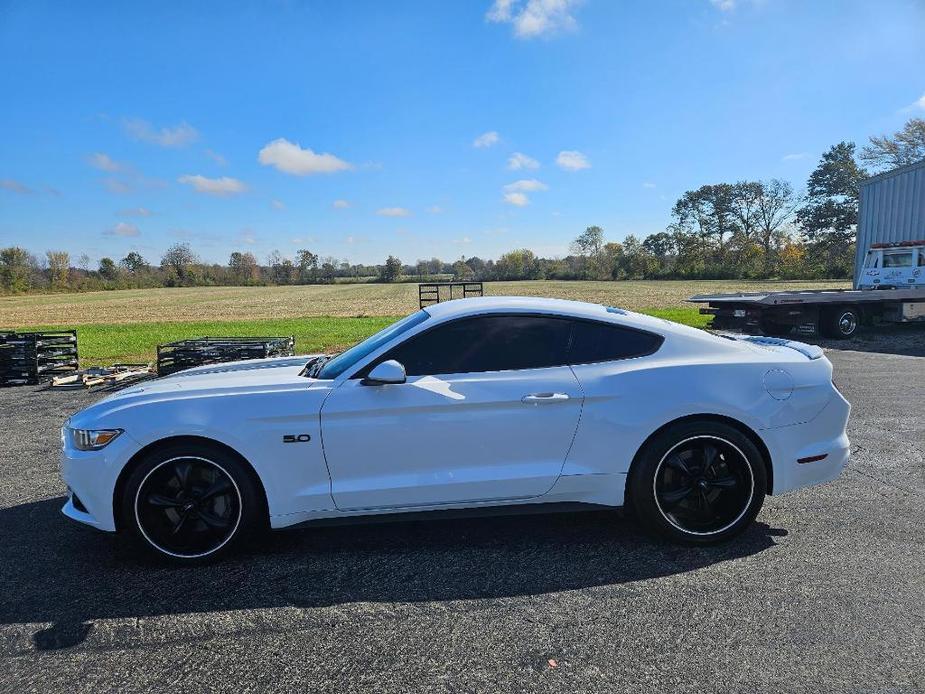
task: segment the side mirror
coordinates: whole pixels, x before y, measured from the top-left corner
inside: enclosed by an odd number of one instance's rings
[[[365,378],[361,382],[362,385],[374,385],[401,384],[406,382],[406,372],[404,366],[396,360],[387,360],[375,366]]]

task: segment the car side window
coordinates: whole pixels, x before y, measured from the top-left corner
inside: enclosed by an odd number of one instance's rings
[[[569,363],[574,365],[613,361],[648,355],[656,351],[661,345],[663,338],[654,334],[601,322],[585,321],[574,321],[569,358]]]
[[[376,363],[390,359],[396,360],[403,364],[408,376],[434,375],[456,373],[473,373],[540,368],[566,365],[571,322],[559,318],[525,315],[486,315],[456,320],[440,325],[426,332],[414,336],[383,355]],[[373,365],[357,375],[362,377]]]

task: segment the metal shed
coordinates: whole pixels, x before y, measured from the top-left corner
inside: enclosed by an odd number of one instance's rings
[[[925,160],[871,177],[861,184],[854,282],[857,287],[866,252],[872,244],[925,239]]]

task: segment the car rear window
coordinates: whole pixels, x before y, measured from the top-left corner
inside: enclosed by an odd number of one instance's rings
[[[656,351],[663,341],[662,337],[654,334],[606,323],[587,321],[573,321],[573,326],[569,358],[569,363],[575,365],[620,360],[648,355]]]

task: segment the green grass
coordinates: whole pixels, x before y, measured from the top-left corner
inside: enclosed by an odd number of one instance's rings
[[[691,308],[675,308],[653,309],[644,309],[639,312],[698,328],[705,328],[712,318],[710,315],[700,315],[698,306]]]
[[[297,353],[308,353],[338,350],[360,341],[394,321],[397,317],[322,317],[279,319],[256,319],[225,321],[207,321],[101,324],[82,325],[77,328],[82,366],[111,364],[117,362],[141,362],[154,360],[157,345],[176,340],[205,336],[295,336]],[[645,313],[696,327],[704,327],[710,317],[699,315],[697,308],[646,309]]]
[[[173,322],[121,324],[91,324],[78,326],[78,339],[81,364],[85,366],[127,362],[154,361],[157,345],[177,340],[205,336],[295,336],[297,353],[307,353],[336,350],[357,342],[394,321],[393,317],[366,317],[360,318],[330,317],[317,317],[303,319]]]

